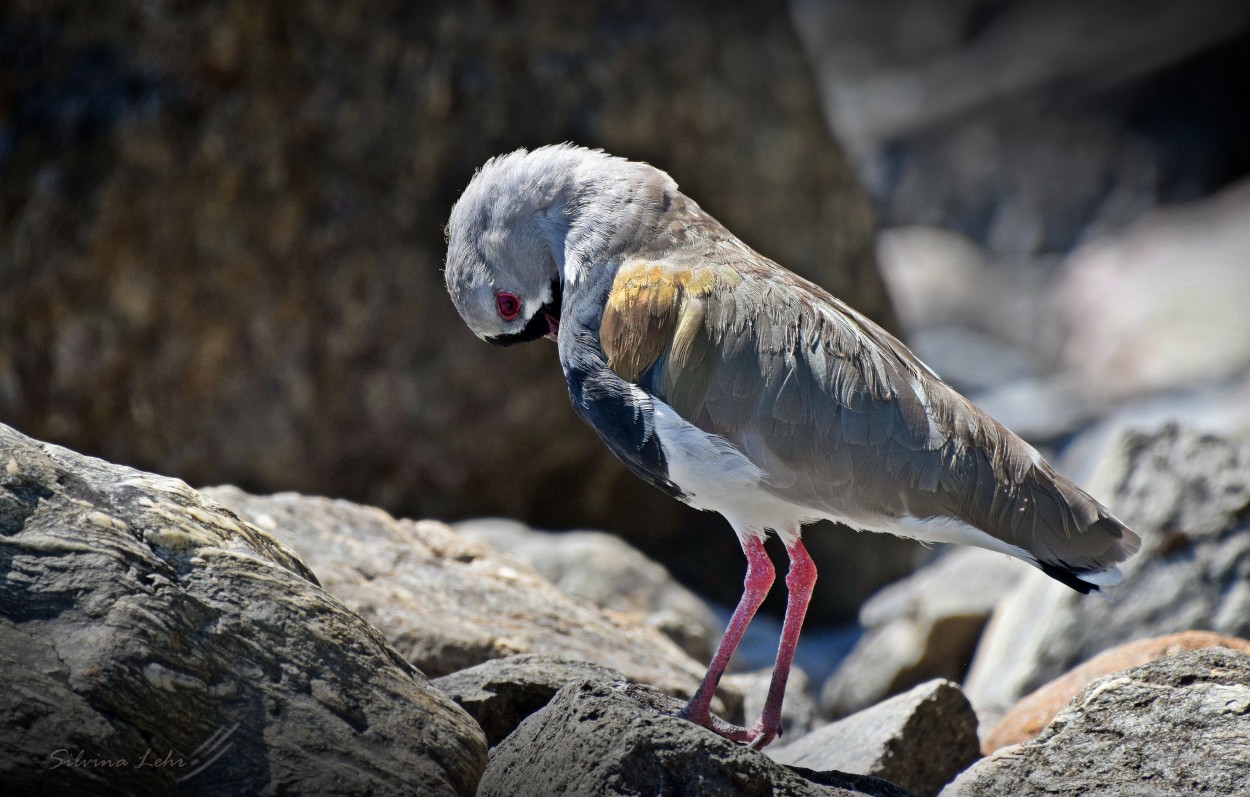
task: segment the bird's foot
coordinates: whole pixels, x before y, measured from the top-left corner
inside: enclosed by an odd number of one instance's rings
[[[762,717],[748,732],[752,737],[744,743],[755,750],[761,750],[783,734],[779,722],[769,726]]]
[[[732,724],[709,713],[701,717],[692,716],[684,709],[677,713],[678,716],[710,730],[722,737],[742,744],[756,750],[761,750],[782,734],[780,723],[767,723],[763,717],[749,728]]]

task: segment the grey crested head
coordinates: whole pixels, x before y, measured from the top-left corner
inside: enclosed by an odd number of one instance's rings
[[[623,228],[636,232],[638,212],[648,212],[651,203],[642,200],[657,190],[677,189],[674,181],[658,169],[573,145],[561,144],[510,153],[490,159],[474,176],[452,210],[447,229],[448,249],[444,278],[454,305],[475,336],[503,346],[555,335],[560,316],[562,289],[566,278],[576,280],[579,271],[626,240]]]

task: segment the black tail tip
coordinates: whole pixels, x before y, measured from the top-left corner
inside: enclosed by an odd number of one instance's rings
[[[1096,585],[1080,580],[1074,572],[1062,566],[1043,561],[1038,563],[1042,571],[1050,577],[1083,594],[1088,594],[1097,588]]]
[[[1113,567],[1105,571],[1082,571],[1076,570],[1062,563],[1039,561],[1038,566],[1047,575],[1082,594],[1101,593],[1101,587],[1116,583],[1121,579],[1118,569]]]

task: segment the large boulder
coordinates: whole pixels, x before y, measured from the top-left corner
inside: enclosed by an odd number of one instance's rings
[[[670,693],[689,696],[706,670],[660,633],[623,613],[602,610],[587,601],[571,598],[538,575],[531,567],[484,544],[462,538],[444,524],[431,521],[398,520],[379,509],[343,501],[289,494],[258,497],[232,487],[215,487],[204,491],[296,550],[317,573],[324,587],[382,631],[403,656],[432,678],[445,675],[491,660],[524,653],[536,653],[601,664],[619,671],[632,680],[652,685]]]
[[[1126,229],[1101,236],[1080,247],[1066,260],[1055,287],[1055,311],[1061,332],[1060,353],[1063,368],[1075,375],[1088,394],[1105,401],[1151,392],[1191,389],[1195,385],[1224,383],[1250,366],[1250,271],[1245,267],[1250,258],[1250,181],[1244,180],[1206,200],[1155,211]],[[1250,410],[1244,410],[1243,421],[1250,420]]]
[[[0,424],[0,683],[0,777],[7,793],[140,794],[304,793],[309,794],[473,794],[486,760],[485,738],[471,718],[399,656],[380,633],[320,587],[306,565],[287,546],[181,482],[122,467],[34,441]]]
[[[561,794],[602,797],[651,794],[727,795],[747,797],[850,797],[854,795],[906,797],[907,792],[879,778],[831,772],[821,773],[791,769],[775,763],[764,754],[727,740],[674,715],[682,704],[652,690],[627,684],[581,681],[565,686],[547,706],[523,722],[511,736],[493,750],[478,793],[483,797],[539,797]]]
[[[936,561],[875,594],[860,610],[860,623],[866,630],[821,690],[821,708],[834,717],[849,715],[931,679],[940,678],[962,682],[984,627],[1001,597],[1018,581],[1028,567],[996,553],[976,548],[955,548]]]
[[[519,654],[503,659],[496,659],[435,679],[434,684],[473,716],[485,733],[489,745],[494,746],[504,739],[525,719],[546,705],[557,692],[571,682],[585,680],[613,681],[624,680],[622,673],[593,663],[537,654]]]
[[[1238,795],[1250,793],[1250,656],[1218,646],[1163,659],[1099,679],[1083,691],[1035,740],[1006,748],[974,765],[942,792],[942,797],[1027,797],[1063,794],[1183,795]]]
[[[839,721],[822,727],[782,747],[768,749],[769,756],[778,762],[818,770],[833,770],[880,777],[905,788],[919,797],[933,797],[960,772],[979,757],[976,715],[956,684],[950,681],[933,680]]]
[[[886,224],[933,224],[974,236],[997,256],[1063,252],[1095,230],[1118,227],[1156,206],[1209,193],[1245,171],[1236,157],[1250,122],[1228,102],[1244,85],[1241,71],[1250,22],[1250,9],[1241,0],[1208,0],[1199,4],[1121,0],[1001,0],[990,6],[976,0],[940,3],[906,0],[865,3],[832,3],[790,0],[798,29],[817,71],[831,127],[859,163],[880,204]],[[1185,108],[1183,113],[1160,112],[1165,108]]]
[[[382,0],[348,8],[332,0],[197,3],[193,13],[168,3],[91,5],[55,0],[0,9],[0,242],[0,416],[41,438],[201,484],[234,483],[265,494],[282,490],[347,497],[412,517],[510,516],[547,528],[596,527],[651,540],[648,551],[725,564],[678,573],[684,579],[737,588],[736,545],[717,519],[683,507],[629,474],[572,412],[552,347],[541,344],[499,351],[476,340],[459,321],[442,285],[443,229],[453,202],[485,159],[521,147],[571,141],[654,163],[753,247],[819,282],[873,318],[890,322],[888,299],[875,268],[871,204],[823,123],[816,88],[782,3],[638,2],[601,5],[569,0],[524,0],[514,3]],[[828,556],[831,588],[812,611],[847,615],[877,586],[902,574],[895,540],[855,535]],[[698,529],[723,532],[724,546],[700,546]]]
[[[1214,403],[1245,426],[1250,413],[1245,381],[1226,404],[1221,397],[1173,395],[1200,391],[1250,367],[1247,303],[1250,290],[1246,140],[1250,139],[1250,117],[1233,98],[1246,95],[1245,62],[1250,40],[1250,6],[1242,0],[1209,0],[1190,4],[1157,0],[995,0],[835,2],[789,0],[819,80],[829,121],[876,199],[882,220],[881,259],[913,350],[998,420],[1039,447],[1056,446],[1122,401],[1160,390],[1171,404]],[[1207,414],[1206,408],[1185,408],[1185,414]]]
[[[646,556],[618,536],[598,531],[575,531],[556,533],[534,530],[517,521],[493,518],[463,521],[453,525],[453,529],[462,536],[485,543],[525,561],[545,578],[566,593],[589,600],[601,607],[631,614],[670,637],[695,659],[708,660],[724,626],[704,601],[677,581],[664,566]]]
[[[1080,595],[1038,573],[1026,573],[1019,586],[1003,600],[986,630],[964,688],[988,729],[1021,697],[1104,650],[1135,639],[1198,629],[1244,638],[1250,634],[1250,448],[1245,442],[1201,433],[1171,425],[1153,433],[1127,432],[1088,484],[1093,494],[1103,496],[1113,511],[1143,538],[1142,551],[1123,565],[1125,581],[1110,590],[1114,603]]]

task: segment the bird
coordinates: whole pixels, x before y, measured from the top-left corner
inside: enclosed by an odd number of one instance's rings
[[[1035,449],[951,388],[894,336],[825,290],[751,249],[686,195],[669,175],[656,167],[566,143],[497,155],[478,169],[450,211],[444,281],[459,315],[477,337],[502,347],[546,338],[555,341],[573,409],[632,472],[680,501],[726,518],[748,560],[741,596],[703,679],[678,715],[734,741],[760,750],[780,735],[784,691],[817,572],[802,540],[803,525],[821,520],[922,541],[969,544],[1016,557],[1080,593],[1098,593],[1122,579],[1118,565],[1139,550],[1140,538],[1092,497],[1056,472]],[[760,719],[746,728],[712,715],[713,693],[749,623],[774,583],[775,571],[763,544],[771,533],[780,537],[789,558],[786,608],[770,686]]]

